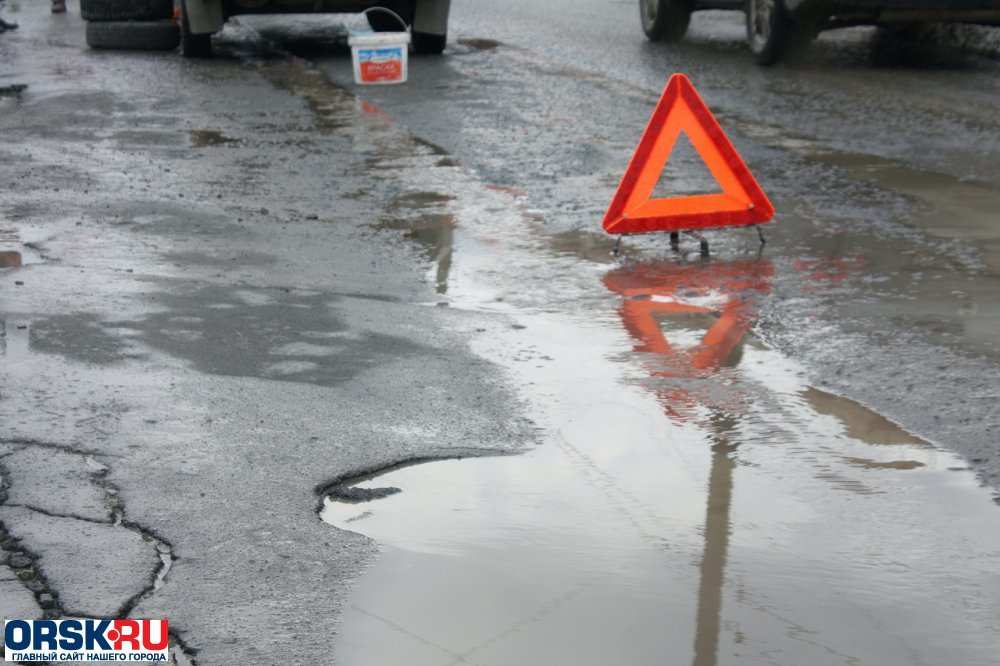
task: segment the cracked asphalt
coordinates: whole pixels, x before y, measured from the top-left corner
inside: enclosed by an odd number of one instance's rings
[[[580,442],[622,432],[638,451],[664,434],[703,446],[704,462],[675,453],[667,477],[679,496],[699,521],[671,515],[677,578],[694,562],[721,582],[725,565],[702,555],[703,491],[728,459],[762,496],[783,483],[807,506],[837,506],[844,531],[861,515],[873,516],[864,533],[893,552],[938,538],[947,562],[919,550],[906,565],[919,574],[949,567],[967,544],[967,575],[935,583],[935,590],[961,590],[968,606],[943,622],[967,643],[969,664],[996,646],[995,576],[980,567],[998,554],[966,524],[998,521],[989,497],[1000,487],[998,338],[1000,239],[992,223],[997,202],[997,63],[960,53],[899,54],[864,29],[823,37],[802,64],[755,70],[742,47],[738,16],[714,12],[696,16],[689,41],[673,51],[641,41],[633,3],[479,3],[456,2],[451,46],[443,59],[414,58],[408,86],[360,91],[352,86],[341,26],[326,19],[245,20],[226,29],[214,60],[87,51],[78,12],[51,18],[43,5],[12,4],[7,11],[23,28],[0,36],[0,86],[28,84],[0,100],[0,466],[0,613],[3,617],[82,616],[168,617],[178,661],[193,663],[328,664],[346,629],[366,636],[365,619],[350,615],[352,588],[372,603],[383,596],[364,571],[392,578],[398,552],[376,559],[402,523],[429,539],[451,520],[454,504],[394,519],[377,541],[318,519],[328,499],[407,501],[407,490],[352,487],[360,480],[409,463],[503,455],[503,465],[536,465],[537,486],[475,485],[462,491],[537,503],[568,488],[546,450],[566,456],[612,498],[581,492],[579,505],[620,510],[593,523],[613,537],[619,525],[642,524],[642,545],[661,544],[661,520],[633,516],[663,479],[608,482],[616,469]],[[748,358],[766,367],[755,380],[726,369],[719,380],[631,388],[648,369],[633,358],[614,280],[648,262],[698,271],[697,258],[670,255],[658,239],[627,239],[622,262],[612,258],[598,222],[667,72],[688,71],[777,205],[766,254]],[[697,404],[747,412],[739,456],[722,444]],[[579,597],[585,586],[554,566],[538,618]],[[755,257],[756,240],[740,232],[710,235],[721,266]],[[717,626],[754,626],[746,607],[722,619],[717,593],[691,592]],[[796,535],[764,532],[767,518],[749,508],[746,520],[713,532],[739,535],[741,525],[773,543]],[[674,178],[693,191],[703,186],[695,155],[680,154]],[[774,636],[819,634],[821,625],[778,618]],[[841,633],[807,647],[852,663]],[[970,509],[962,521],[929,507],[941,496]],[[760,562],[734,548],[739,581]],[[862,590],[871,580],[853,570],[835,573]],[[810,420],[843,424],[813,433],[801,424]],[[920,587],[898,592],[902,600],[931,594]],[[340,651],[341,663],[356,663],[359,652]],[[424,592],[401,576],[397,590]],[[450,488],[444,475],[421,488]],[[778,613],[763,596],[748,604]],[[519,630],[531,622],[497,617]]]
[[[393,462],[403,455],[510,450],[522,447],[532,434],[490,364],[465,349],[465,332],[502,325],[479,314],[440,307],[407,240],[361,223],[406,187],[389,177],[372,180],[365,171],[396,160],[433,163],[441,158],[400,130],[356,127],[361,114],[352,95],[331,87],[324,123],[285,87],[321,82],[320,72],[285,56],[224,57],[201,65],[152,56],[87,53],[76,14],[57,24],[33,5],[18,12],[23,31],[0,42],[4,59],[30,87],[24,95],[3,101],[3,172],[14,185],[4,200],[3,226],[40,248],[40,262],[3,275],[3,462],[5,547],[32,560],[16,574],[33,582],[26,595],[4,568],[4,616],[39,616],[49,595],[52,614],[169,616],[173,633],[200,663],[325,663],[349,581],[374,554],[374,544],[357,535],[334,531],[317,519],[315,488],[340,474]],[[223,132],[236,143],[205,146],[203,130]],[[155,583],[169,561],[169,576]]]

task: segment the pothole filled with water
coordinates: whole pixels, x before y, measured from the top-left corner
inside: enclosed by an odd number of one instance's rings
[[[804,384],[797,364],[749,336],[755,293],[766,290],[767,264],[740,262],[679,269],[671,264],[614,269],[603,282],[620,300],[615,312],[576,315],[525,313],[518,318],[524,332],[485,335],[480,352],[503,361],[517,382],[537,397],[531,417],[543,428],[543,443],[523,455],[423,462],[346,483],[325,501],[321,519],[339,528],[364,534],[380,542],[383,552],[354,588],[336,647],[336,662],[348,666],[376,664],[651,663],[740,664],[866,663],[901,666],[916,663],[989,664],[1000,648],[1000,513],[959,458],[936,448],[862,405]]]

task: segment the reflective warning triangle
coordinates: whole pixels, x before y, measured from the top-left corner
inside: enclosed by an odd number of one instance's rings
[[[775,215],[773,206],[687,77],[682,74],[674,74],[670,78],[646,128],[603,221],[604,231],[614,234],[691,230],[707,228],[756,224],[769,221]],[[656,199],[650,198],[682,130],[688,138],[721,188],[721,193],[684,196]]]

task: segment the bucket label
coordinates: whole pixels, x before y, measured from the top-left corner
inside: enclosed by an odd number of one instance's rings
[[[367,49],[358,49],[358,58],[362,82],[386,81],[396,81],[402,79],[402,63],[403,53],[401,47],[393,47],[389,48]]]

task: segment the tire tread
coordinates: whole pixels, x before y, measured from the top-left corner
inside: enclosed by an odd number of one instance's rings
[[[692,10],[692,6],[688,0],[658,0],[656,17],[651,26],[646,24],[643,5],[644,1],[639,1],[640,20],[645,34],[650,41],[657,42],[673,43],[682,40],[686,34],[689,26]]]
[[[180,41],[180,31],[176,24],[168,19],[159,21],[122,21],[88,22],[86,28],[86,41],[91,48],[98,49],[152,51],[164,51],[176,49]]]

